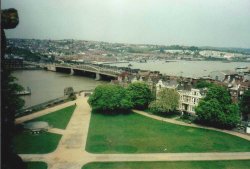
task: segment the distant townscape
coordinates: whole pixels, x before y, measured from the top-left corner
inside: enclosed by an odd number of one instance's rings
[[[8,39],[7,44],[8,49],[7,52],[13,57],[15,56],[24,57],[29,60],[40,60],[47,61],[56,59],[57,60],[73,60],[79,62],[94,62],[92,61],[100,62],[119,61],[123,60],[130,61],[138,61],[163,59],[170,60],[174,59],[183,60],[209,60],[232,61],[250,61],[250,49],[234,48],[224,48],[206,47],[184,46],[174,45],[170,46],[158,45],[153,45],[113,43],[91,41],[77,40],[47,40],[25,39]]]
[[[120,0],[100,1],[64,1],[59,3],[52,1],[37,1],[23,0],[22,2],[8,1],[4,2],[1,12],[1,100],[1,137],[3,156],[1,160],[3,169],[140,169],[144,168],[163,169],[199,169],[203,168],[228,169],[250,169],[250,59],[249,8],[250,2],[216,1],[154,1],[124,1]],[[8,31],[17,27],[15,31]]]
[[[206,93],[206,89],[200,88],[198,84],[202,82],[213,83],[221,86],[225,86],[230,92],[231,96],[233,102],[237,103],[245,91],[250,88],[250,68],[245,66],[234,68],[230,70],[210,72],[208,76],[198,77],[200,78],[167,75],[157,71],[134,69],[130,64],[125,67],[117,67],[106,63],[117,63],[122,62],[129,63],[129,61],[146,62],[149,60],[167,60],[208,61],[223,61],[227,62],[236,61],[250,61],[250,51],[246,49],[231,49],[205,48],[178,46],[140,45],[100,42],[72,40],[37,40],[15,39],[8,40],[7,56],[10,61],[10,66],[18,67],[22,68],[26,67],[39,66],[47,70],[87,76],[93,77],[97,80],[111,80],[111,83],[120,85],[125,87],[134,82],[146,82],[155,95],[163,88],[174,89],[180,94],[179,106],[179,110],[195,114],[195,108],[198,104],[200,99],[204,97]]]

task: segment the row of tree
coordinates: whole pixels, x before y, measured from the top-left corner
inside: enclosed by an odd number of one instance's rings
[[[2,152],[1,161],[1,168],[6,169],[26,169],[27,167],[26,165],[13,149],[12,139],[15,133],[15,123],[14,125],[15,118],[15,114],[24,106],[24,102],[21,98],[16,95],[23,89],[21,86],[16,83],[16,78],[11,75],[12,72],[8,69],[10,68],[3,63],[5,63],[6,41],[6,37],[3,29],[11,29],[16,27],[19,22],[17,10],[11,8],[6,10],[1,10],[1,133]]]
[[[130,111],[132,108],[142,110],[149,108],[153,112],[158,114],[161,113],[166,113],[174,111],[177,109],[179,102],[179,94],[175,90],[167,89],[162,89],[157,95],[157,99],[155,100],[152,93],[147,84],[139,82],[135,82],[137,83],[132,83],[126,88],[116,85],[109,84],[103,85],[98,86],[90,97],[88,101],[94,111],[109,113],[117,113],[126,111]]]
[[[94,111],[102,112],[110,114],[124,112],[129,112],[132,108],[141,109],[145,109],[152,100],[152,94],[148,86],[144,83],[133,83],[128,86],[128,88],[124,88],[120,86],[116,85],[106,84],[108,85],[101,85],[97,87],[96,87],[94,92],[90,97],[88,101]]]
[[[151,112],[164,115],[177,111],[179,104],[179,95],[177,91],[170,89],[165,88],[161,90],[157,93],[157,98],[154,98],[147,84],[139,82],[131,84],[126,88],[116,85],[107,84],[98,86],[90,97],[88,101],[94,111],[101,112],[108,114],[115,114],[123,112],[130,112],[132,108],[143,110],[149,108]],[[249,109],[250,110],[249,104],[250,98],[250,90],[245,92],[239,105],[232,103],[231,97],[229,92],[223,87],[202,82],[196,87],[208,87],[208,91],[205,98],[201,100],[195,110],[197,116],[196,121],[203,124],[220,128],[233,128],[239,123],[240,119],[240,111],[242,114],[245,118],[249,113],[250,115]]]
[[[24,49],[16,47],[9,47],[8,49],[7,47],[6,54],[11,54],[17,56],[22,57],[24,60],[29,61],[39,62],[41,60],[53,62],[55,61],[55,56],[47,57],[49,56],[38,53],[34,53],[27,49]]]

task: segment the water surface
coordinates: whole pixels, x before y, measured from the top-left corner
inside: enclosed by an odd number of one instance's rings
[[[12,74],[18,78],[18,83],[22,85],[25,89],[27,87],[31,88],[31,90],[32,94],[27,96],[22,96],[25,101],[25,107],[34,105],[63,96],[64,92],[65,87],[73,87],[74,91],[85,90],[94,89],[97,85],[102,84],[108,82],[101,81],[97,81],[93,79],[87,77],[79,76],[74,76],[62,73],[46,71],[42,70],[33,70],[31,71],[25,70],[21,71],[16,71]]]

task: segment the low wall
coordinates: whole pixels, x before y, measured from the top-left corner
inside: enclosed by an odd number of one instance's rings
[[[67,97],[59,97],[61,98],[57,98],[43,103],[39,104],[29,107],[22,109],[15,115],[16,119],[18,117],[26,116],[25,115],[31,114],[33,113],[47,108],[50,107],[56,106],[56,105],[64,103],[68,101],[69,101],[71,100]]]

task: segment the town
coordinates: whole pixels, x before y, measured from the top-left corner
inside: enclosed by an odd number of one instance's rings
[[[221,48],[185,46],[173,45],[174,46],[154,45],[140,45],[132,44],[112,43],[92,41],[68,40],[47,40],[25,39],[8,39],[7,44],[7,49],[6,54],[10,53],[10,57],[15,57],[15,55],[21,57],[25,57],[30,60],[39,60],[40,56],[42,61],[60,60],[67,61],[73,60],[77,62],[108,62],[113,61],[134,61],[143,62],[147,60],[185,60],[189,61],[194,60],[217,60],[226,62],[237,61],[242,61],[246,62],[250,61],[250,51],[246,49],[236,48]]]
[[[249,1],[200,1],[194,0],[172,1],[146,1],[110,0],[106,1],[92,0],[82,0],[56,2],[47,0],[37,1],[24,0],[20,2],[12,0],[3,0],[1,14],[1,148],[4,155],[1,158],[1,168],[8,169],[156,169],[248,169],[250,165],[250,67]]]
[[[180,109],[194,114],[194,106],[198,105],[198,101],[193,102],[192,94],[194,90],[197,90],[197,100],[201,99],[204,92],[200,94],[200,90],[194,89],[197,83],[201,81],[205,81],[210,83],[214,83],[227,88],[230,92],[233,102],[237,103],[245,91],[250,88],[250,67],[237,67],[231,70],[219,71],[210,72],[208,76],[198,78],[167,75],[157,71],[135,69],[128,65],[128,67],[117,67],[112,65],[108,65],[105,63],[110,63],[135,60],[140,62],[152,59],[166,59],[170,60],[175,59],[185,59],[194,60],[198,59],[203,60],[209,57],[220,59],[224,59],[228,61],[238,60],[242,60],[246,61],[250,59],[250,55],[239,53],[233,53],[208,50],[203,50],[193,47],[169,46],[171,47],[152,45],[114,44],[101,42],[66,40],[58,40],[60,41],[45,40],[9,39],[8,43],[11,54],[6,56],[10,59],[10,66],[23,69],[30,66],[24,65],[26,60],[28,64],[32,61],[37,61],[37,57],[40,63],[51,64],[55,63],[67,65],[96,65],[100,67],[118,71],[114,78],[109,79],[114,84],[118,84],[122,86],[126,86],[130,83],[140,81],[148,84],[153,93],[157,93],[162,88],[171,88],[177,90],[184,97],[190,97],[188,100],[187,106],[184,106],[184,103],[180,103]],[[25,58],[22,57],[23,54],[27,55],[27,53],[18,51],[21,50],[31,52],[33,57]],[[163,50],[163,53],[160,52],[162,48],[178,48],[173,50]],[[183,50],[176,50],[181,47]],[[141,49],[141,51],[137,50],[133,51],[135,49]]]

